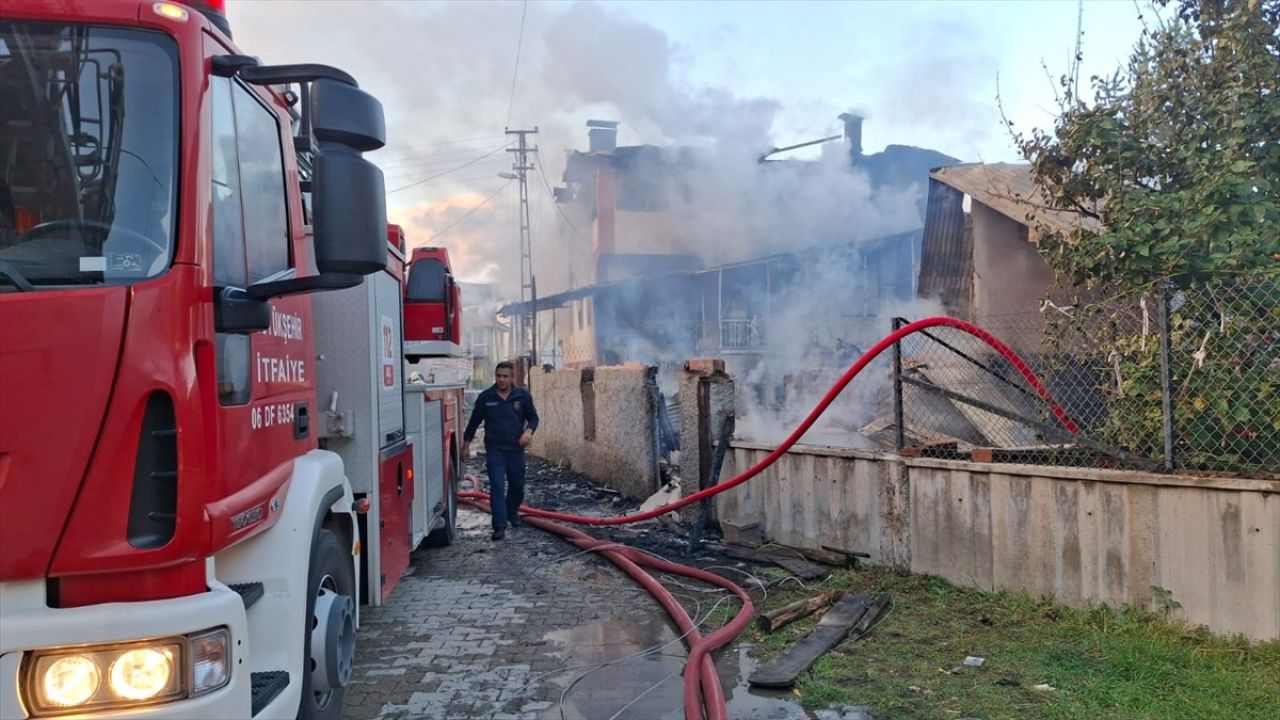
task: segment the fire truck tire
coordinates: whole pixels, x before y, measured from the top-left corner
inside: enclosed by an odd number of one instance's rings
[[[451,545],[454,541],[456,534],[457,499],[459,470],[455,457],[449,467],[449,473],[445,480],[446,508],[444,514],[445,525],[429,533],[425,541],[427,547],[443,547]]]
[[[337,720],[341,715],[346,686],[350,678],[354,661],[354,619],[355,587],[350,551],[344,552],[336,534],[321,527],[313,539],[309,569],[305,650],[306,663],[302,675],[302,693],[298,715],[299,720]]]

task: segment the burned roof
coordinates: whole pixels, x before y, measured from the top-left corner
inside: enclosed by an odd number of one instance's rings
[[[909,231],[873,238],[821,245],[786,253],[780,253],[699,269],[687,269],[659,274],[650,274],[599,283],[537,298],[535,311],[543,311],[563,307],[572,301],[638,286],[686,279],[745,267],[771,265],[784,267],[818,263],[827,264],[855,256],[859,249],[877,245],[893,245],[918,242],[922,234],[921,228]],[[534,301],[508,303],[498,308],[497,313],[508,317],[528,312]],[[687,258],[691,256],[666,256],[673,258]]]
[[[1075,212],[1051,208],[1048,198],[1034,180],[1030,165],[1005,163],[973,163],[937,168],[930,172],[931,178],[969,195],[976,201],[1017,222],[1032,227],[1043,225],[1058,231],[1068,231],[1080,228],[1099,232],[1103,227],[1098,220]]]

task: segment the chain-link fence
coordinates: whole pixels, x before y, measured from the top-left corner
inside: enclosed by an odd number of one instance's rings
[[[1068,308],[1048,301],[1042,307],[1014,315],[980,317],[976,322],[1019,353],[1048,390],[1053,402],[1040,398],[1007,360],[976,338],[953,328],[934,328],[901,341],[895,379],[895,415],[900,447],[908,454],[969,457],[982,461],[1241,474],[1257,477],[1280,477],[1280,276],[1247,277],[1229,277],[1179,288],[1163,282],[1143,293]]]

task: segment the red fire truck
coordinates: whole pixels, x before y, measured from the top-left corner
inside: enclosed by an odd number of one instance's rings
[[[0,4],[0,717],[337,718],[352,668],[359,601],[381,602],[424,535],[446,543],[452,536],[461,390],[404,383],[401,341],[404,244],[397,227],[387,231],[383,174],[362,155],[385,144],[382,106],[346,73],[323,65],[266,66],[235,47],[219,0],[3,0]]]
[[[410,271],[405,294],[405,353],[408,360],[413,363],[422,358],[458,355],[461,341],[461,303],[459,286],[453,276],[447,248],[438,247],[419,247],[412,252]]]

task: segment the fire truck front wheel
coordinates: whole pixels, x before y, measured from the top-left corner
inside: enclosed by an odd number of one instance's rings
[[[299,720],[335,720],[340,717],[346,688],[353,670],[355,638],[355,587],[350,552],[344,552],[338,538],[331,530],[321,528],[317,532],[312,545],[308,584],[306,650],[307,665],[304,669],[302,695],[298,715]]]

